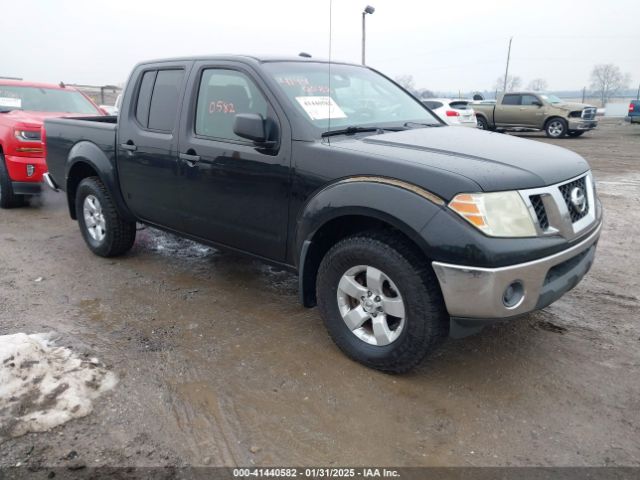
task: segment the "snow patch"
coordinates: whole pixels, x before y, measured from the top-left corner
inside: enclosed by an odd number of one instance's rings
[[[52,343],[53,334],[18,334],[0,336],[0,443],[12,438],[31,432],[40,432],[47,431],[72,419],[88,415],[93,410],[93,401],[103,393],[113,388],[117,382],[116,376],[105,368],[96,358],[81,360],[69,348],[57,347]]]

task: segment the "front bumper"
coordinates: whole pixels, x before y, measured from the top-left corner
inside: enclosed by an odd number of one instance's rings
[[[42,176],[47,170],[46,162],[44,157],[36,157],[9,155],[5,155],[5,162],[11,181],[25,183],[29,182],[40,183],[42,182]]]
[[[439,281],[449,315],[460,320],[467,320],[481,324],[487,319],[498,320],[516,316],[545,307],[558,299],[565,293],[577,285],[592,265],[602,225],[601,220],[596,228],[583,240],[568,249],[547,257],[520,264],[497,268],[483,268],[434,262],[432,264]],[[504,300],[506,291],[514,282],[521,285],[519,300],[507,306]]]
[[[12,189],[14,194],[21,195],[37,195],[41,194],[42,190],[42,183],[30,182],[12,182]]]
[[[587,120],[578,119],[574,120],[570,120],[568,123],[568,130],[577,130],[579,131],[584,130],[590,130],[596,128],[598,124],[598,122],[594,120]]]

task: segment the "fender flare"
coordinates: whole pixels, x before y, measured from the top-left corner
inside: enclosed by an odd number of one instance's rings
[[[80,141],[73,146],[70,150],[67,159],[65,175],[65,186],[70,214],[73,219],[76,219],[75,204],[75,189],[69,188],[70,186],[72,172],[78,164],[85,164],[93,169],[111,194],[119,214],[124,218],[130,221],[135,221],[135,218],[126,205],[120,191],[115,161],[115,153],[110,157],[98,146],[94,143],[89,141]]]
[[[330,222],[341,217],[353,216],[368,217],[387,224],[404,234],[428,255],[430,247],[421,232],[436,214],[441,211],[445,203],[440,197],[426,190],[404,181],[382,177],[352,177],[335,182],[316,193],[306,204],[297,218],[293,257],[299,274],[299,292],[302,303],[306,306],[312,306],[315,293],[315,276],[319,262],[317,258],[310,258],[309,252],[314,249],[314,238],[317,232]]]

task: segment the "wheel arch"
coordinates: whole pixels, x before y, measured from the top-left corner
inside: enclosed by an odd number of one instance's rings
[[[375,230],[387,230],[405,238],[421,255],[427,257],[430,247],[420,232],[441,208],[440,199],[431,193],[409,184],[392,184],[363,179],[358,181],[349,180],[338,182],[322,190],[309,201],[298,219],[295,246],[295,262],[299,275],[299,294],[301,303],[308,308],[316,305],[316,275],[322,259],[329,249],[342,239],[357,233]],[[421,194],[427,195],[431,200]]]
[[[77,219],[77,213],[75,207],[75,198],[78,186],[83,179],[93,176],[98,177],[105,186],[113,198],[117,209],[121,216],[131,221],[135,220],[125,203],[120,192],[115,165],[115,158],[109,158],[98,146],[91,142],[79,142],[71,148],[68,156],[66,180],[66,190],[69,212],[72,219]]]

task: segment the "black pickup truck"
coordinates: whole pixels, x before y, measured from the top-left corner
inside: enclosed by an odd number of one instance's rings
[[[243,55],[158,60],[137,65],[128,81],[119,117],[46,119],[47,184],[66,192],[71,217],[77,220],[88,247],[99,256],[123,255],[134,244],[137,221],[217,247],[241,251],[298,273],[301,302],[308,307],[317,306],[332,338],[347,355],[373,368],[397,373],[414,367],[447,335],[458,337],[479,331],[487,323],[511,318],[547,306],[576,285],[591,267],[601,227],[601,209],[588,163],[577,154],[558,147],[489,132],[446,126],[414,97],[379,72],[362,66],[303,58],[258,58]]]

